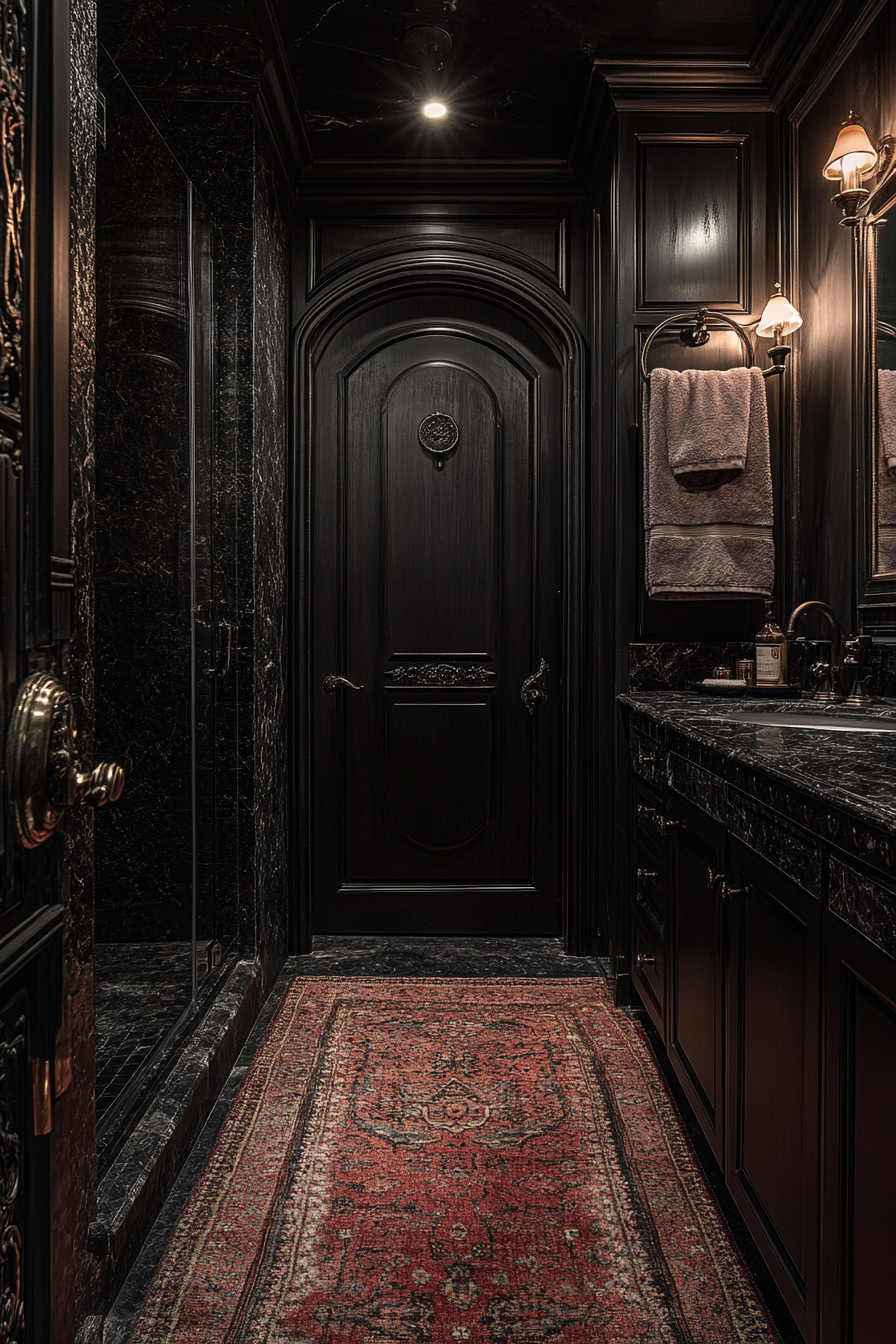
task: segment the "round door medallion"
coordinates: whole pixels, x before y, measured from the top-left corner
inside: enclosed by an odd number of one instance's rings
[[[428,452],[439,455],[448,453],[457,445],[459,434],[458,426],[451,416],[439,411],[429,415],[421,423],[418,430],[418,438],[423,448]]]

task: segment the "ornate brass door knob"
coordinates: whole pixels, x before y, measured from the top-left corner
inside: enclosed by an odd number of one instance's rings
[[[27,849],[36,848],[51,836],[64,810],[72,806],[97,807],[118,800],[124,787],[124,771],[116,764],[102,762],[91,770],[82,769],[78,760],[76,715],[73,700],[64,685],[51,673],[36,673],[21,684],[11,718],[7,738],[8,816],[17,839]]]

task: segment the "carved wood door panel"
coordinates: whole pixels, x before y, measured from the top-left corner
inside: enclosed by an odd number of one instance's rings
[[[560,710],[562,613],[563,421],[561,372],[536,334],[488,304],[446,298],[395,302],[348,324],[329,345],[315,371],[312,462],[313,742],[313,863],[316,931],[552,934],[560,931]],[[548,669],[523,699],[521,692],[544,658]]]

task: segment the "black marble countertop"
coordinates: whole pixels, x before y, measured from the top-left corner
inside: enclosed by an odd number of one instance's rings
[[[824,803],[843,809],[867,822],[896,833],[896,732],[862,732],[830,728],[809,730],[776,722],[782,714],[855,719],[857,724],[876,718],[896,720],[896,700],[879,700],[862,710],[799,700],[768,700],[664,691],[626,693],[617,697],[621,705],[721,756],[768,775]],[[769,723],[741,722],[731,716],[744,711],[762,713]]]

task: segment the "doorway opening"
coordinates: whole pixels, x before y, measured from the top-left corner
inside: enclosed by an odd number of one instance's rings
[[[293,500],[295,688],[292,750],[297,804],[311,835],[310,856],[294,853],[297,891],[314,894],[300,912],[297,951],[307,951],[312,933],[461,936],[563,936],[568,951],[591,951],[582,868],[582,707],[588,700],[582,597],[586,551],[582,499],[581,338],[568,312],[546,288],[493,260],[479,267],[439,252],[372,263],[338,284],[305,321],[297,343],[296,385],[300,399]],[[311,520],[307,553],[298,540],[303,518]]]

